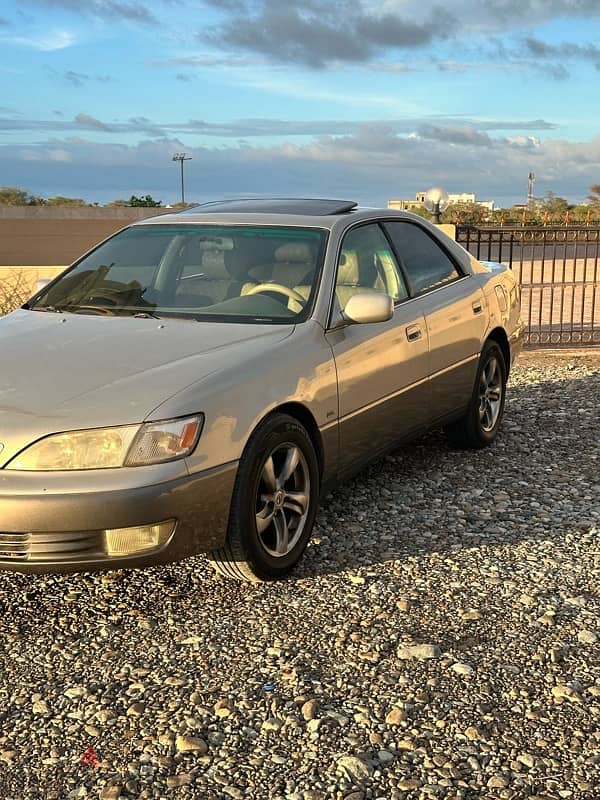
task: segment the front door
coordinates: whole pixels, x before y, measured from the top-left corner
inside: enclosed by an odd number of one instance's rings
[[[337,273],[335,302],[338,316],[352,295],[365,292],[379,292],[392,295],[395,303],[394,316],[384,323],[336,325],[326,334],[335,358],[338,381],[340,433],[340,472],[351,470],[402,437],[424,426],[429,409],[428,356],[428,339],[424,313],[419,299],[409,299],[406,284],[399,270],[387,239],[378,224],[370,223],[353,229],[346,234],[342,244]]]

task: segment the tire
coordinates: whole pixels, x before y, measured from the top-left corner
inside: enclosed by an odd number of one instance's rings
[[[492,340],[487,340],[481,354],[472,395],[468,408],[463,417],[445,427],[445,433],[451,445],[463,449],[480,449],[489,445],[495,440],[504,412],[507,378],[506,364],[501,348]]]
[[[233,492],[226,542],[222,548],[212,551],[208,557],[213,567],[225,577],[254,582],[274,580],[287,575],[301,558],[310,537],[317,511],[319,492],[319,469],[314,446],[304,427],[293,417],[283,414],[274,414],[266,419],[251,436],[241,458]]]

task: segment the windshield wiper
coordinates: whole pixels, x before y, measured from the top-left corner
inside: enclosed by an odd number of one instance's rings
[[[66,309],[61,307],[57,307],[52,305],[44,306],[39,306],[35,305],[29,308],[29,310],[54,313],[60,313],[58,314],[64,313]]]

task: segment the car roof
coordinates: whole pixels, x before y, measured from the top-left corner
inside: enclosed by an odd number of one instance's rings
[[[243,213],[298,214],[317,216],[347,213],[355,209],[359,204],[355,201],[315,198],[240,198],[236,199],[209,202],[194,206],[181,212],[182,214]]]
[[[172,224],[271,225],[314,227],[329,229],[341,221],[356,222],[360,220],[387,217],[415,219],[413,214],[386,208],[361,208],[356,201],[319,198],[270,198],[242,198],[211,202],[137,221],[134,226],[153,224],[159,225]]]

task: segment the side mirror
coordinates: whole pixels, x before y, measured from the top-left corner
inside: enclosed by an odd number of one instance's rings
[[[354,294],[348,301],[343,312],[343,318],[348,322],[360,324],[383,322],[392,318],[394,311],[394,306],[393,299],[389,295],[377,293],[365,293]]]

